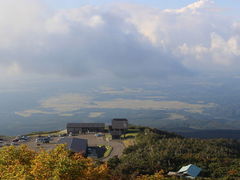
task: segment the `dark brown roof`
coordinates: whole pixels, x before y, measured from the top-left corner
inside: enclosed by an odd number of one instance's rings
[[[58,144],[66,144],[68,149],[74,152],[81,152],[85,154],[87,150],[88,142],[86,139],[74,138],[61,138],[58,142]]]
[[[67,126],[67,128],[105,128],[105,124],[103,123],[68,123]]]
[[[128,120],[126,119],[112,119],[112,129],[128,129]]]
[[[112,119],[112,121],[129,121],[127,119],[123,118],[116,118]]]
[[[120,131],[112,131],[110,132],[112,136],[121,136],[122,134],[122,132]]]

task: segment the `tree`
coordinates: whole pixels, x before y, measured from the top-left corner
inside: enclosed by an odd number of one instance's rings
[[[80,153],[73,153],[66,149],[66,145],[60,145],[55,148],[49,151],[43,150],[38,153],[30,150],[25,146],[14,147],[14,146],[5,147],[0,150],[0,179],[6,179],[17,180],[22,179],[33,180],[43,180],[47,179],[58,180],[64,179],[65,180],[93,180],[97,179],[102,180],[109,179],[109,171],[106,163],[98,165],[92,159],[83,157]]]

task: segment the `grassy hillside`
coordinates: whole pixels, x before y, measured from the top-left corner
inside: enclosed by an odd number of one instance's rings
[[[40,136],[38,135],[44,136],[53,135],[57,135],[67,133],[67,130],[57,130],[53,131],[45,131],[33,132],[25,135],[28,136]]]

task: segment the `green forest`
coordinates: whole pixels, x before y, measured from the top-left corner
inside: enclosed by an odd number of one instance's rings
[[[224,139],[198,139],[184,138],[178,135],[158,130],[157,129],[143,128],[141,132],[136,136],[135,145],[130,146],[124,150],[123,156],[119,158],[115,157],[109,160],[108,164],[112,174],[117,177],[121,177],[121,179],[134,179],[140,175],[150,175],[162,170],[164,175],[165,174],[170,171],[178,171],[183,165],[194,164],[203,169],[199,176],[201,177],[213,179],[240,179],[240,142],[236,140]]]

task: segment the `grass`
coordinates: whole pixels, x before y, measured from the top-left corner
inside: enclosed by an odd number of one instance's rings
[[[125,138],[134,138],[139,134],[137,133],[126,133],[125,136]],[[122,135],[121,138],[124,138],[124,135]]]
[[[38,135],[44,136],[53,135],[57,135],[67,133],[67,131],[65,130],[58,130],[54,131],[47,131],[33,132],[25,135],[28,136],[34,136],[32,137],[36,136],[40,136]]]
[[[108,145],[99,145],[97,146],[101,148],[102,147],[104,147],[106,149],[104,153],[103,158],[104,158],[108,157],[111,153],[113,149],[112,146]]]
[[[111,134],[107,133],[109,134],[105,134],[105,139],[111,139],[112,138]]]
[[[125,135],[125,139],[135,138],[138,134],[140,131],[140,129],[134,129],[136,128],[132,129],[128,129],[127,133]],[[124,138],[124,135],[122,135],[121,138]]]
[[[0,138],[3,139],[9,139],[13,137],[14,136],[8,136],[0,135]]]
[[[138,134],[141,130],[138,128],[132,127],[134,128],[129,128],[127,132],[125,134],[125,138],[124,137],[124,135],[121,135],[121,139],[129,139],[134,139]],[[105,135],[105,139],[112,139],[112,138],[111,134],[107,133]]]
[[[104,158],[108,157],[111,153],[113,149],[112,146],[106,145],[105,148],[106,146],[106,150],[104,154]]]
[[[124,139],[122,141],[125,147],[128,147],[135,144],[135,138],[139,133],[141,130],[137,128],[132,128],[128,129],[128,130],[126,134],[125,135],[125,139],[123,134],[121,137],[122,138]]]

